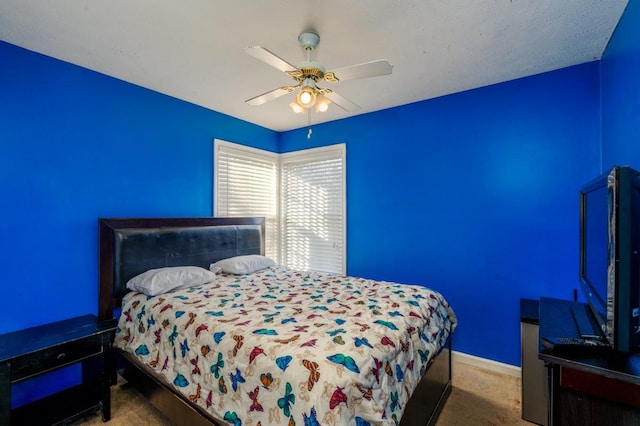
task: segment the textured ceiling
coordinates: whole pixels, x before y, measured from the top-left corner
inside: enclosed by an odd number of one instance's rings
[[[320,34],[320,45],[314,58],[328,70],[378,59],[386,59],[394,66],[392,75],[334,83],[329,87],[361,107],[360,114],[462,91],[599,59],[628,1],[624,0],[381,0],[355,1],[333,0],[236,0],[120,0],[98,1],[74,0],[1,0],[0,5],[0,40],[112,76],[274,130],[281,131],[306,126],[309,118],[306,114],[294,114],[288,106],[295,95],[290,94],[260,106],[249,106],[243,101],[267,91],[294,82],[289,76],[246,54],[244,48],[251,45],[263,46],[294,65],[305,58],[296,38],[302,32],[311,30]],[[323,114],[313,112],[310,118],[313,124],[352,116],[334,105]]]

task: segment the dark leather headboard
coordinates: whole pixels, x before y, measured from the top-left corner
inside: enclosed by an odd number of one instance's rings
[[[264,254],[264,218],[172,218],[168,219],[150,218],[119,219],[99,219],[99,318],[104,319],[113,318],[113,309],[120,306],[121,299],[128,290],[125,285],[129,279],[147,270],[161,267],[190,265],[208,268],[212,262],[233,256],[251,254]]]

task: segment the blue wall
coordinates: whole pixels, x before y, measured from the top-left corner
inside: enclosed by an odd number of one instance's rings
[[[311,140],[306,140],[307,128],[281,134],[281,149],[287,151],[340,142],[347,143],[347,255],[349,275],[425,284],[444,293],[458,314],[460,324],[454,339],[454,350],[515,365],[520,365],[519,298],[547,296],[569,299],[577,285],[578,245],[578,190],[581,184],[598,173],[600,161],[598,67],[596,62],[335,122],[314,126]]]
[[[75,66],[0,42],[0,206],[0,243],[2,247],[2,285],[0,289],[1,333],[88,313],[97,313],[97,218],[114,216],[210,216],[212,211],[212,178],[213,138],[237,141],[273,151],[277,150],[278,134],[266,129]],[[39,394],[38,383],[23,392],[18,392],[14,404],[20,404],[32,390]]]
[[[277,150],[277,134],[269,130],[60,61],[30,52],[5,43],[0,43],[0,109],[2,152],[0,159],[0,197],[2,204],[0,239],[4,247],[1,333],[97,310],[97,218],[115,216],[206,216],[212,213],[212,165],[214,137],[251,144],[264,149]]]
[[[601,62],[602,121],[603,168],[607,169],[614,165],[629,165],[640,170],[640,0],[631,0],[609,43]]]

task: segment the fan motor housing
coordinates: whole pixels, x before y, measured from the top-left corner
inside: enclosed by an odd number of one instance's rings
[[[293,71],[289,71],[286,73],[298,81],[302,81],[309,78],[317,82],[322,81],[325,75],[325,70],[323,66],[316,62],[306,61],[296,65],[297,70]]]

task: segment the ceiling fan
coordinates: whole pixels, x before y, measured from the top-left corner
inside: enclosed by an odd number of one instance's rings
[[[311,60],[311,54],[318,46],[320,39],[316,33],[306,32],[299,35],[298,40],[306,55],[306,60],[294,66],[265,48],[258,46],[251,46],[244,48],[246,52],[281,71],[285,72],[295,80],[296,84],[277,88],[245,101],[247,104],[256,106],[275,99],[299,89],[296,98],[290,105],[294,112],[303,112],[314,106],[318,112],[325,112],[331,102],[348,112],[355,112],[359,110],[359,106],[332,90],[318,85],[324,81],[332,83],[348,80],[392,74],[392,66],[388,61],[383,59],[359,64],[328,71],[320,64]]]

